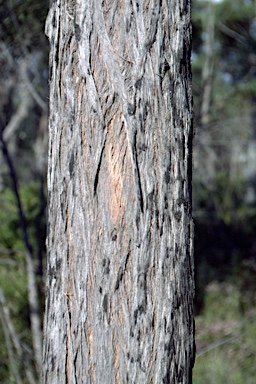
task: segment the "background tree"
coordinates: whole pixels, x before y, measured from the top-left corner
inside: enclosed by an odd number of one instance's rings
[[[252,342],[255,332],[256,299],[255,294],[256,271],[255,236],[256,213],[255,204],[256,149],[255,140],[255,46],[256,39],[255,20],[255,1],[231,0],[213,2],[199,0],[193,2],[193,52],[192,57],[194,106],[196,131],[194,143],[193,196],[193,214],[195,222],[195,247],[196,299],[195,303],[197,356],[193,380],[195,384],[224,382],[229,384],[238,383],[253,383],[256,372],[255,367],[256,349]],[[208,67],[206,73],[210,74],[211,65],[214,69],[212,75],[205,78],[203,68]],[[205,99],[205,83],[210,91],[210,98]],[[204,118],[202,105],[207,105],[207,119]],[[211,29],[211,21],[215,14],[214,30]],[[210,18],[208,8],[212,8]],[[202,101],[208,99],[208,104]]]
[[[256,36],[253,16],[255,9],[255,2],[239,0],[234,2],[226,0],[219,3],[204,1],[197,1],[194,5],[193,21],[194,29],[193,58],[193,82],[195,106],[196,136],[194,144],[194,197],[193,208],[197,228],[196,255],[196,265],[200,279],[197,283],[198,290],[197,304],[203,291],[203,286],[215,278],[222,279],[233,274],[233,265],[254,256],[254,252],[255,192],[255,155],[256,151],[255,142],[255,67],[254,58]],[[205,94],[205,82],[203,74],[205,67],[209,68],[209,53],[214,66],[214,74],[208,76],[207,87],[212,90],[207,98],[208,103],[204,102]],[[211,16],[215,14],[214,33],[209,22],[209,2],[212,9]],[[207,120],[202,113],[202,108],[204,104],[208,105]],[[198,268],[204,268],[205,272],[200,273]]]
[[[48,260],[43,379],[44,383],[86,382],[107,383],[122,382],[190,383],[194,356],[193,328],[193,227],[191,219],[191,170],[192,106],[190,61],[191,26],[190,21],[190,2],[181,1],[113,3],[53,1],[45,27],[51,43],[50,62],[50,79],[49,160],[48,177],[49,205]]]
[[[15,0],[0,2],[0,63],[2,71],[0,91],[0,148],[1,152],[0,185],[1,217],[0,240],[0,273],[1,295],[0,299],[1,327],[0,336],[3,341],[0,348],[1,360],[0,372],[1,382],[26,382],[35,383],[37,376],[41,370],[42,346],[42,301],[39,297],[39,292],[43,293],[43,262],[45,234],[45,188],[46,142],[47,100],[47,41],[43,34],[43,28],[46,11],[42,12],[40,1],[24,1]]]

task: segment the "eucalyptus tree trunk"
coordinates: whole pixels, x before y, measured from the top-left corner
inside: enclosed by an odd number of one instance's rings
[[[191,38],[190,1],[173,0],[103,1],[92,0],[62,1],[53,1],[47,20],[46,29],[51,44],[50,63],[50,102],[48,187],[49,191],[47,296],[44,331],[44,363],[41,383],[190,383],[194,356],[193,296],[194,292],[193,269],[193,225],[191,215],[191,167],[192,109],[190,58]]]

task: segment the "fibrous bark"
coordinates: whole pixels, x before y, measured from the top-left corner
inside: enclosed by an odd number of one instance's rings
[[[71,2],[57,0],[52,4],[47,21],[46,29],[51,43],[50,64],[50,98],[48,187],[49,193],[47,298],[46,302],[43,383],[189,383],[194,356],[193,325],[193,226],[191,216],[191,167],[192,107],[190,61],[190,45],[191,33],[189,1],[98,1],[94,0]]]

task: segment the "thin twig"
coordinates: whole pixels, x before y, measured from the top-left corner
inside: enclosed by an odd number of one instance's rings
[[[203,348],[199,351],[196,354],[196,358],[197,358],[202,355],[220,346],[225,344],[230,343],[239,338],[240,336],[238,335],[234,335],[236,336],[227,337],[229,338],[224,338],[220,339],[213,343]]]
[[[22,95],[21,100],[19,106],[17,110],[12,116],[8,124],[5,126],[3,134],[4,138],[7,142],[12,138],[16,131],[20,128],[21,124],[28,115],[31,102],[30,103],[31,99],[26,88],[23,85],[23,89],[21,91]]]
[[[19,359],[21,363],[24,363],[25,367],[25,372],[27,377],[30,384],[34,384],[35,383],[35,379],[31,368],[28,363],[26,356],[24,355],[22,347],[19,338],[16,333],[11,318],[9,310],[2,288],[0,286],[0,302],[2,306],[2,310],[3,309],[1,314],[2,318],[1,320],[5,322],[7,335],[12,339],[14,345]]]

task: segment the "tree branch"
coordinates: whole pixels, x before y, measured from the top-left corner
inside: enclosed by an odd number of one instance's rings
[[[3,133],[4,139],[7,142],[12,138],[14,134],[19,128],[24,119],[28,116],[29,109],[31,102],[30,97],[27,90],[25,86],[23,86],[21,92],[22,90],[22,95],[19,106],[17,110],[13,115],[11,119],[4,129]]]
[[[221,22],[219,21],[218,20],[217,25],[219,29],[219,30],[228,36],[232,37],[233,38],[239,42],[241,43],[245,43],[245,37],[231,29]]]
[[[33,262],[33,258],[32,247],[29,241],[26,218],[24,213],[20,196],[18,186],[15,170],[13,165],[12,160],[9,154],[8,149],[3,137],[3,128],[0,133],[0,140],[2,152],[8,166],[14,194],[15,195],[22,232],[23,236],[23,240],[25,247],[26,260],[28,280],[28,294],[30,310],[30,316],[32,335],[33,345],[35,356],[35,360],[37,364],[37,369],[39,374],[41,369],[42,355],[42,337],[39,304],[35,274]]]

